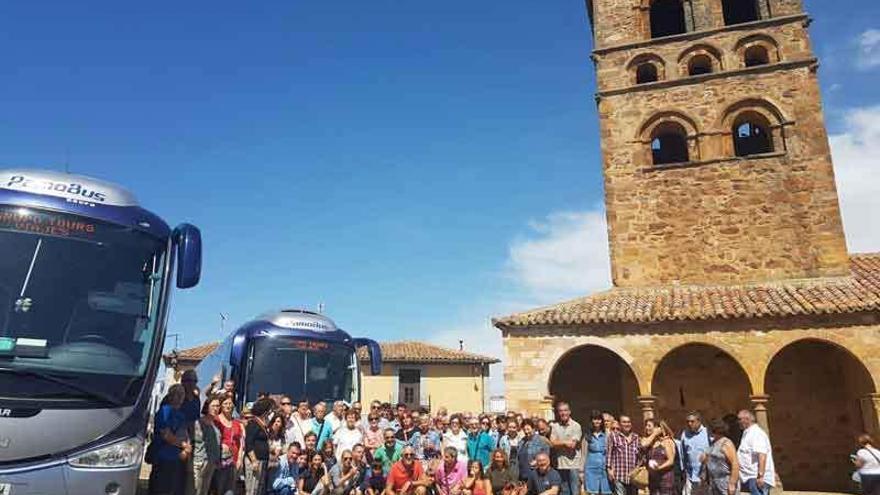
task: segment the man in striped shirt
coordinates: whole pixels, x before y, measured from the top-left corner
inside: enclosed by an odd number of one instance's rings
[[[639,436],[634,432],[631,418],[622,414],[619,419],[620,429],[611,433],[608,440],[608,446],[606,460],[606,464],[609,480],[613,483],[615,495],[637,495],[639,488],[631,484],[630,473],[636,468],[640,444]]]

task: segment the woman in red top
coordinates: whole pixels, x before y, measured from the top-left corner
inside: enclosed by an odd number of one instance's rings
[[[484,469],[482,463],[478,460],[473,460],[468,463],[468,476],[463,480],[462,484],[463,494],[468,495],[492,495],[490,480],[484,476]]]
[[[221,433],[221,450],[222,450],[220,467],[215,474],[219,495],[230,495],[234,493],[236,484],[237,474],[242,469],[244,442],[244,429],[239,421],[232,417],[234,407],[233,396],[227,395],[221,401],[221,414],[215,418],[215,423]]]

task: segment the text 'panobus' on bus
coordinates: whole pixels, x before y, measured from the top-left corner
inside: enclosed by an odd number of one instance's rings
[[[287,395],[298,400],[308,400],[313,403],[322,400],[332,401],[341,400],[351,403],[360,399],[360,376],[357,349],[366,346],[369,351],[372,375],[381,373],[381,352],[377,343],[371,339],[353,338],[325,316],[304,310],[285,310],[262,316],[246,324],[227,337],[215,351],[203,360],[197,370],[199,376],[206,378],[213,377],[235,381],[236,403],[240,407],[254,402],[259,394]]]

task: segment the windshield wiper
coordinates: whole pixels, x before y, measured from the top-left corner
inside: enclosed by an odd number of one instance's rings
[[[76,382],[67,380],[41,371],[23,368],[10,368],[0,367],[0,372],[11,373],[21,376],[29,376],[37,378],[53,383],[58,384],[79,392],[90,397],[115,406],[120,407],[125,405],[121,400],[100,390],[94,389]]]

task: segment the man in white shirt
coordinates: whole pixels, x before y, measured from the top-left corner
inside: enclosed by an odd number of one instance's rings
[[[312,430],[312,424],[310,416],[310,410],[308,401],[302,401],[298,403],[297,408],[291,415],[286,425],[285,435],[285,439],[288,444],[296,442],[304,449],[305,447],[305,435]]]
[[[344,401],[335,401],[332,407],[332,411],[327,415],[325,419],[331,428],[331,435],[335,433],[344,423],[345,405]]]
[[[743,432],[737,456],[740,467],[740,478],[744,491],[747,490],[752,495],[769,495],[771,488],[775,485],[776,475],[771,446],[768,436],[756,423],[756,418],[750,410],[743,410],[738,413],[738,419]]]

